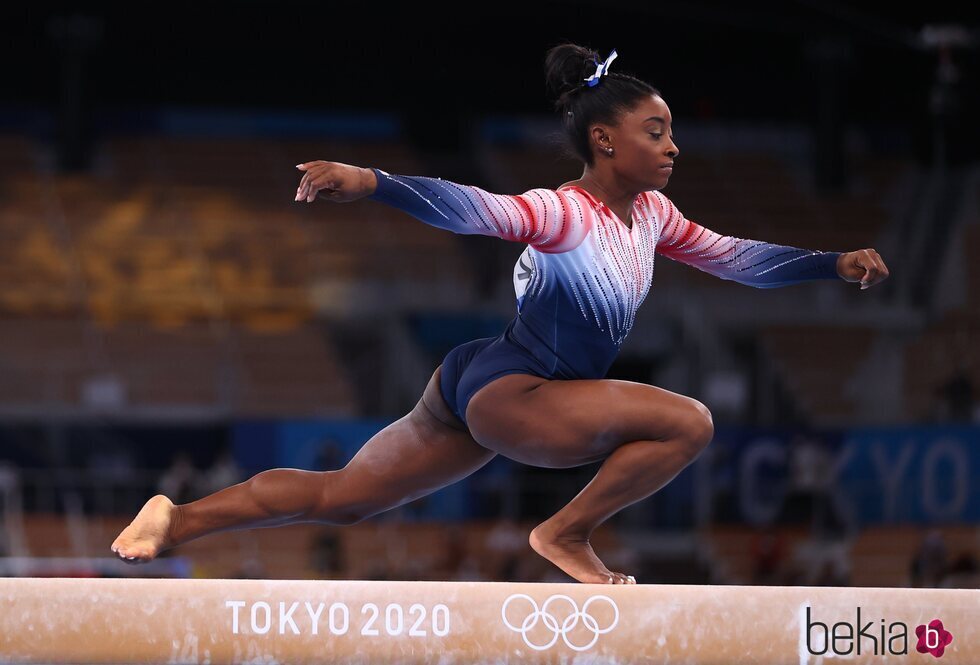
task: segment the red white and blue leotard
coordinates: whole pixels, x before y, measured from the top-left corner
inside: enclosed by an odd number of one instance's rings
[[[480,234],[528,244],[515,265],[514,278],[518,314],[500,338],[517,352],[531,355],[535,374],[558,379],[597,379],[605,376],[634,322],[636,312],[651,287],[656,253],[722,278],[760,288],[777,287],[817,279],[837,279],[836,264],[840,252],[821,252],[720,235],[686,218],[661,191],[646,191],[637,196],[632,207],[632,227],[627,227],[607,206],[583,189],[570,184],[556,190],[536,188],[519,195],[501,195],[438,178],[395,175],[373,168],[379,185],[370,198],[394,206],[433,226],[461,234]]]

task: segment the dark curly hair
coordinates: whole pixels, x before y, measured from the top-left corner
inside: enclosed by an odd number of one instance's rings
[[[599,84],[589,87],[584,80],[595,73],[597,64],[603,62],[602,57],[596,51],[571,43],[563,43],[550,48],[547,52],[544,65],[547,91],[561,117],[564,129],[564,141],[562,146],[569,156],[577,158],[592,167],[594,160],[590,145],[589,126],[598,122],[613,125],[617,123],[622,114],[632,110],[642,98],[652,95],[663,96],[657,89],[643,81],[625,73],[610,71],[603,75]],[[614,61],[610,69],[616,69],[619,63]]]

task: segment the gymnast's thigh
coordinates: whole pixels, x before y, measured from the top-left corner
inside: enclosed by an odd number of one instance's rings
[[[466,477],[492,460],[497,454],[480,446],[465,429],[460,429],[446,416],[451,416],[439,393],[440,365],[432,375],[422,397],[411,412],[384,428],[365,443],[344,469],[332,475],[325,485],[321,513],[324,519],[341,523],[352,523],[421,497]]]
[[[547,379],[525,374],[510,374],[488,383],[473,395],[467,406],[466,418],[471,434],[480,445],[522,463],[553,468],[563,468],[585,464],[603,459],[619,446],[632,441],[664,441],[677,438],[689,438],[693,441],[702,440],[713,427],[709,410],[698,400],[651,385],[614,379],[576,380]]]

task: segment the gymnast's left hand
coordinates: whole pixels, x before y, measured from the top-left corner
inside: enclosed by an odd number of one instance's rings
[[[865,289],[886,279],[889,275],[888,269],[880,255],[873,249],[869,248],[841,254],[838,258],[836,266],[838,275],[847,282],[861,282],[861,290]]]

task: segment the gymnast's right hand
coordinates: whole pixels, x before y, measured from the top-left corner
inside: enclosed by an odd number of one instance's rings
[[[377,178],[371,169],[358,167],[341,163],[318,160],[300,164],[295,167],[304,173],[296,193],[296,201],[313,202],[322,192],[322,198],[335,202],[349,202],[368,196],[374,192],[377,186]]]

